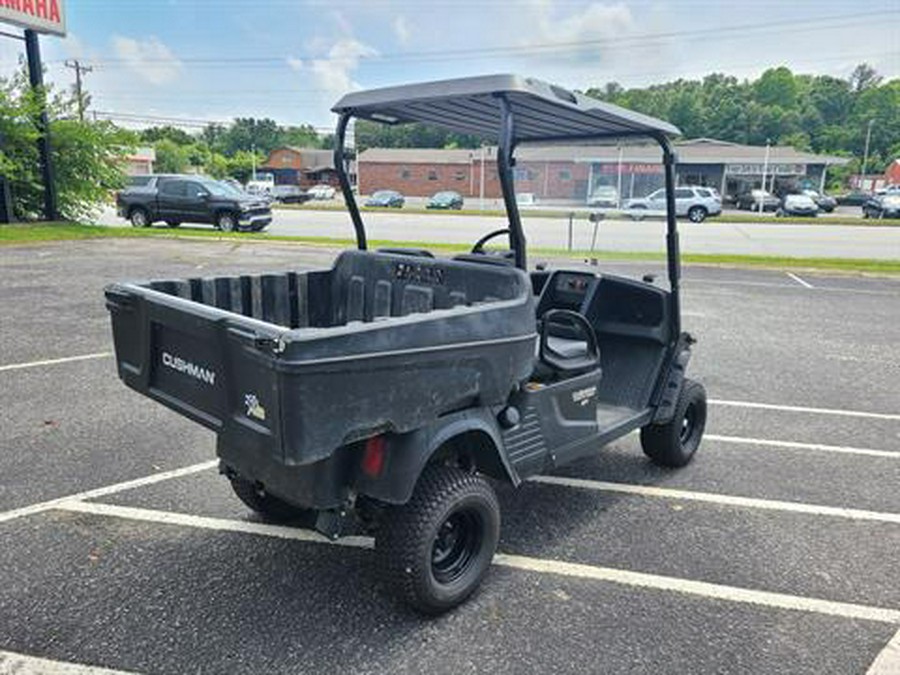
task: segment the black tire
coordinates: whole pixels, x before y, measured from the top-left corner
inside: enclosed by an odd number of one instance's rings
[[[129,219],[133,227],[140,228],[148,227],[152,224],[147,210],[140,207],[135,207],[129,214]]]
[[[238,228],[237,223],[237,219],[234,213],[227,211],[217,213],[215,225],[221,232],[235,232]]]
[[[238,477],[230,478],[231,485],[235,494],[245,505],[268,521],[276,523],[293,523],[305,527],[312,527],[315,523],[316,511],[292,505],[259,489],[255,483]]]
[[[685,380],[677,402],[673,419],[669,423],[658,425],[650,424],[641,429],[640,437],[643,451],[654,463],[666,467],[682,467],[690,462],[699,446],[705,427],[707,411],[706,391],[702,384],[691,380]]]
[[[170,228],[176,228],[180,226],[182,222],[176,221],[166,221],[167,226]]]
[[[694,206],[689,209],[687,214],[690,221],[696,223],[702,223],[706,219],[707,215],[707,209],[701,206]]]
[[[450,610],[468,598],[480,584],[492,561],[499,537],[500,525],[500,512],[498,500],[490,484],[482,477],[451,467],[433,466],[427,468],[420,477],[412,497],[407,504],[391,508],[384,513],[376,538],[376,550],[386,581],[403,601],[422,613],[434,615]]]

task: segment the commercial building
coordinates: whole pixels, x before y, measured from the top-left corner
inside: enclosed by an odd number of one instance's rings
[[[522,147],[518,150],[515,171],[517,193],[532,193],[539,201],[586,202],[600,189],[614,188],[620,199],[643,196],[662,186],[664,180],[659,148],[654,145],[573,146]],[[678,184],[715,187],[724,195],[733,195],[761,186],[765,174],[765,188],[778,193],[793,187],[823,188],[829,166],[846,164],[848,159],[805,152],[782,146],[765,147],[741,145],[713,139],[697,139],[675,143],[678,160],[676,173]],[[440,190],[454,190],[466,197],[498,198],[501,194],[494,158],[496,150],[489,146],[483,150],[399,149],[372,148],[361,153],[358,162],[360,193],[369,194],[380,189],[394,189],[408,196],[428,196]]]
[[[334,166],[332,151],[314,148],[300,148],[289,146],[275,148],[269,155],[265,163],[258,168],[259,172],[272,173],[276,185],[297,185],[307,187],[319,184],[338,185],[336,172]]]

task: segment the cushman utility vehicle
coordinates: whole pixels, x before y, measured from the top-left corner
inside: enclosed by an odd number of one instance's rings
[[[307,524],[334,538],[351,522],[374,531],[376,552],[396,593],[423,613],[439,613],[458,605],[476,589],[490,564],[498,541],[501,516],[491,480],[513,484],[570,462],[639,428],[643,451],[657,464],[674,467],[688,463],[699,446],[707,414],[704,387],[684,377],[693,339],[680,329],[679,250],[674,201],[674,155],[668,137],[678,132],[672,125],[532,79],[502,74],[351,93],[338,101],[335,160],[359,249],[342,253],[329,270],[119,283],[107,288],[119,375],[128,386],[215,431],[221,467],[239,498],[266,518]],[[641,136],[661,146],[667,195],[668,289],[610,274],[579,270],[527,271],[525,238],[514,192],[514,153],[520,143],[575,143]],[[417,122],[480,136],[497,142],[497,165],[509,227],[487,234],[466,254],[443,260],[424,250],[368,250],[366,234],[346,168],[345,133],[352,117],[391,124]],[[509,251],[485,248],[488,239],[508,237]]]

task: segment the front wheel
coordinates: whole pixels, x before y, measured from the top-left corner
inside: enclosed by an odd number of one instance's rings
[[[216,221],[216,225],[218,229],[224,232],[231,232],[235,231],[237,224],[234,214],[227,212],[223,212],[218,215]]]
[[[707,211],[704,207],[700,206],[695,206],[690,208],[687,215],[690,221],[696,223],[701,223],[706,219],[707,215]]]
[[[434,466],[427,468],[420,477],[412,497],[407,504],[389,509],[383,514],[375,545],[387,583],[392,586],[401,598],[416,610],[433,615],[447,611],[460,604],[477,589],[490,565],[499,539],[500,521],[499,504],[493,489],[484,478],[452,467]]]
[[[707,411],[707,401],[705,388],[698,382],[686,379],[678,399],[672,420],[664,424],[651,424],[642,428],[640,434],[641,443],[644,453],[656,464],[667,467],[682,467],[690,462],[701,442],[706,423]]]

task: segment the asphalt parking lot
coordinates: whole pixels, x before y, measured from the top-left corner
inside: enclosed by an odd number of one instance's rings
[[[645,459],[633,435],[517,491],[499,487],[503,513],[501,552],[478,595],[450,615],[430,620],[411,614],[384,593],[364,537],[333,546],[304,531],[262,524],[239,503],[215,468],[213,434],[126,389],[116,377],[102,287],[111,280],[327,266],[335,252],[289,244],[141,239],[58,243],[2,249],[0,266],[0,672],[61,672],[66,663],[145,673],[226,672],[767,673],[898,673],[900,655],[900,280],[686,266],[683,323],[698,339],[690,374],[706,384],[711,401],[707,436],[693,464],[679,471],[657,469]],[[658,263],[600,263],[598,270],[630,275],[662,271]]]

